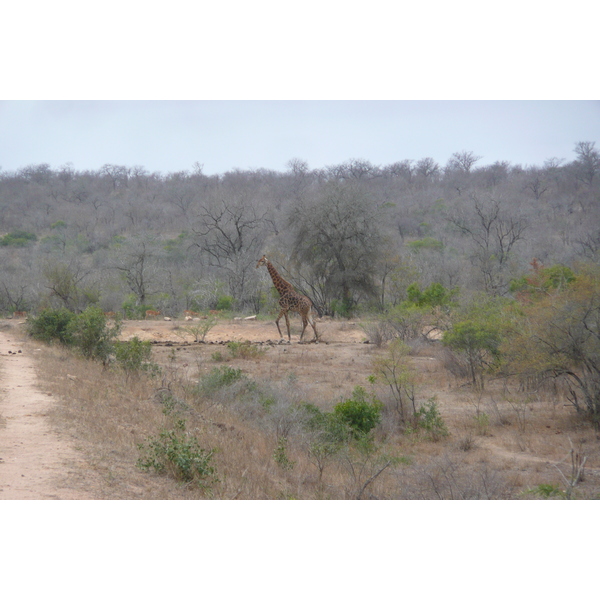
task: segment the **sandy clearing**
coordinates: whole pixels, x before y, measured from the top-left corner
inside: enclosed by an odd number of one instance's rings
[[[50,395],[37,389],[37,378],[33,359],[28,355],[31,351],[27,345],[15,339],[10,333],[0,331],[0,499],[22,500],[31,499],[94,499],[93,495],[81,488],[81,481],[76,487],[69,484],[71,474],[79,479],[85,468],[83,456],[75,450],[67,439],[58,435],[49,422],[48,414],[56,400]]]

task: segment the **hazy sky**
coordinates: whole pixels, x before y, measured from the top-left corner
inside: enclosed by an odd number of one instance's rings
[[[76,170],[98,169],[107,163],[141,167],[163,173],[191,169],[197,161],[208,175],[235,169],[263,168],[283,171],[291,158],[300,158],[313,169],[361,158],[378,165],[430,156],[444,166],[453,152],[467,150],[483,157],[479,165],[505,160],[514,164],[539,165],[552,156],[572,161],[575,142],[593,141],[600,145],[600,80],[594,76],[597,64],[596,20],[580,16],[587,13],[583,0],[573,0],[568,10],[540,10],[538,4],[506,0],[500,10],[496,5],[472,7],[472,1],[405,3],[396,11],[388,0],[373,0],[366,6],[334,0],[306,0],[302,6],[267,0],[214,3],[176,0],[160,10],[149,10],[147,4],[131,0],[106,0],[101,6],[60,0],[54,3],[9,3],[3,9],[4,27],[0,48],[5,59],[0,80],[0,167],[7,172],[32,164],[47,163],[54,169],[70,162]]]
[[[243,101],[0,101],[0,167],[7,172],[32,164],[47,163],[54,169],[71,162],[76,170],[95,170],[107,163],[129,166],[141,165],[150,171],[170,172],[192,169],[195,162],[203,164],[205,174],[223,173],[233,169],[263,168],[284,171],[289,160],[296,157],[305,160],[311,168],[318,168],[352,159],[365,159],[379,166],[402,160],[431,157],[444,166],[453,152],[467,150],[483,157],[479,165],[505,160],[513,164],[542,165],[545,160],[554,157],[572,160],[574,144],[579,141],[595,141],[600,148],[600,101]]]

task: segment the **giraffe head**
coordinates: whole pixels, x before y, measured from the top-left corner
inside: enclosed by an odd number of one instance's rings
[[[267,257],[264,255],[263,255],[256,265],[256,268],[258,268],[263,265],[267,265],[268,261]]]

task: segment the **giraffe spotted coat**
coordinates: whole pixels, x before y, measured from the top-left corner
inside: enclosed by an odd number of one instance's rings
[[[290,311],[299,313],[302,320],[302,332],[300,336],[301,341],[309,323],[313,329],[315,336],[313,341],[318,340],[318,335],[312,311],[313,306],[311,300],[307,297],[295,291],[292,285],[281,277],[271,262],[264,256],[258,261],[256,269],[265,264],[275,287],[280,296],[279,301],[279,305],[281,309],[275,322],[282,340],[283,336],[279,324],[280,317],[284,316],[286,323],[288,335],[288,340],[291,341],[290,327],[288,313]]]

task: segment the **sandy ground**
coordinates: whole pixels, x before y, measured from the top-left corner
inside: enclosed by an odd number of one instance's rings
[[[222,319],[206,334],[204,343],[195,343],[193,334],[194,328],[202,325],[202,321],[126,321],[123,326],[121,339],[128,340],[134,337],[153,343],[153,358],[160,364],[168,364],[170,356],[176,355],[179,368],[187,368],[187,375],[191,378],[204,374],[220,364],[214,360],[215,355],[222,354],[232,367],[239,368],[250,377],[278,382],[284,381],[291,376],[309,391],[315,402],[326,410],[340,399],[340,394],[350,394],[355,385],[365,385],[374,346],[364,343],[368,337],[360,324],[352,321],[342,323],[324,319],[317,323],[320,343],[313,343],[313,330],[305,332],[305,343],[298,343],[302,325],[295,315],[291,320],[292,341],[288,343],[287,334],[282,341],[273,320]],[[248,342],[265,353],[259,361],[230,359],[227,347],[228,342]],[[282,332],[286,328],[282,318]]]
[[[54,401],[50,395],[42,392],[36,387],[37,381],[33,359],[29,354],[37,350],[16,340],[10,333],[0,331],[0,499],[24,500],[31,499],[93,499],[92,495],[81,488],[81,484],[73,488],[70,483],[72,477],[79,481],[86,468],[83,457],[70,444],[69,440],[60,436],[50,425],[47,414]]]
[[[272,344],[279,344],[280,338],[274,320],[260,320],[249,318],[238,318],[229,320],[219,320],[216,325],[209,330],[205,337],[206,344],[224,343],[232,341]],[[158,319],[145,321],[127,321],[123,322],[122,339],[129,339],[136,336],[140,339],[153,341],[157,343],[171,342],[180,344],[185,341],[192,342],[194,339],[193,330],[201,327],[205,321],[198,319],[190,321],[178,320],[168,321]],[[337,323],[327,318],[317,322],[319,336],[324,343],[342,342],[347,343],[364,342],[367,336],[364,331],[357,323],[351,322]],[[298,343],[301,326],[299,318],[295,315],[290,318],[292,341],[294,345]],[[312,329],[308,327],[304,336],[305,346],[309,346],[314,336]],[[279,324],[287,344],[287,334],[283,317]]]

